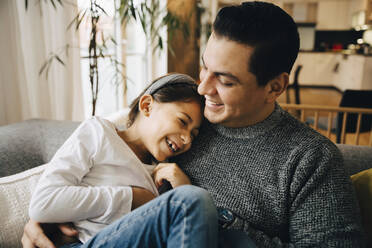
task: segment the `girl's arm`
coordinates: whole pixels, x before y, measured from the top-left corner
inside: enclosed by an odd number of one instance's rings
[[[29,216],[36,221],[41,222],[65,222],[96,218],[95,221],[102,222],[106,222],[119,217],[126,213],[130,212],[132,205],[132,188],[128,186],[79,186],[83,178],[89,171],[94,163],[94,158],[100,151],[104,133],[103,128],[97,119],[93,118],[85,122],[80,126],[57,152],[42,175],[38,184],[32,196],[29,209]]]

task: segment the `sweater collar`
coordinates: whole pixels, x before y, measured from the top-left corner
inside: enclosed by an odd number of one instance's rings
[[[263,134],[271,130],[276,126],[277,126],[282,118],[282,115],[284,111],[276,102],[274,111],[264,120],[256,124],[250,126],[238,128],[234,128],[226,127],[222,125],[218,124],[211,124],[211,127],[218,133],[224,136],[231,138],[237,138],[241,139],[248,138],[252,138]]]

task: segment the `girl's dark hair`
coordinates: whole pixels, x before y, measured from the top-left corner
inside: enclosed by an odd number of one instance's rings
[[[188,82],[183,83],[178,80],[177,83],[172,83],[170,78],[170,82],[166,84],[158,89],[153,93],[151,95],[155,101],[160,103],[179,102],[190,102],[194,101],[200,104],[203,109],[204,106],[204,100],[203,96],[199,95],[197,91],[197,84],[193,85]],[[139,103],[140,99],[146,92],[148,88],[160,79],[165,77],[170,74],[163,76],[156,79],[147,87],[145,88],[137,98],[133,100],[129,107],[130,107],[130,111],[128,115],[127,127],[129,128],[134,122],[139,112]]]

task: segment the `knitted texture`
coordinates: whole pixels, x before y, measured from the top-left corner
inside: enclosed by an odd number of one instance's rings
[[[349,177],[346,176],[340,152],[334,144],[318,133],[300,122],[276,105],[274,112],[264,121],[253,126],[242,128],[227,128],[220,125],[213,125],[207,122],[203,123],[199,135],[188,152],[174,159],[190,178],[193,185],[197,185],[209,191],[218,207],[227,209],[234,213],[236,219],[228,228],[244,230],[256,243],[258,247],[284,247],[288,246],[309,247],[358,247],[363,246],[363,236],[360,221],[359,210]]]

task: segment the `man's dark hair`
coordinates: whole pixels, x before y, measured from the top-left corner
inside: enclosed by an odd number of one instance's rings
[[[248,70],[256,76],[258,84],[262,86],[266,85],[268,81],[274,78],[283,72],[291,73],[290,72],[299,52],[299,36],[297,26],[291,17],[283,10],[279,7],[271,3],[254,1],[256,2],[245,2],[240,5],[223,7],[219,12],[213,25],[213,29],[216,36],[224,38],[253,47],[254,51],[249,62],[249,66]]]

